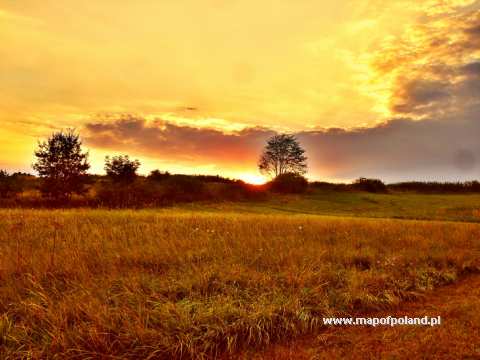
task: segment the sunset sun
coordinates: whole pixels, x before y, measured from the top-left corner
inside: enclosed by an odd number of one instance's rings
[[[268,180],[267,178],[259,174],[251,173],[247,173],[240,175],[240,179],[249,184],[256,185],[260,185],[265,184]]]

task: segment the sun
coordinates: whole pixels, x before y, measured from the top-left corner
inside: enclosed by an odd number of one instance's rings
[[[267,181],[267,179],[263,176],[259,174],[250,173],[240,174],[240,179],[247,183],[255,185],[261,185],[266,183]]]

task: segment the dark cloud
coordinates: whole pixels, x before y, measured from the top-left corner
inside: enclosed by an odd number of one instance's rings
[[[296,135],[306,149],[309,158],[310,174],[313,178],[353,179],[360,176],[377,177],[390,181],[413,179],[459,180],[479,177],[480,142],[477,137],[480,132],[480,105],[463,112],[459,117],[415,121],[407,118],[395,119],[375,127],[350,130],[336,129],[300,132]],[[226,134],[218,130],[175,125],[164,121],[158,120],[149,122],[142,118],[132,116],[124,117],[106,122],[91,122],[84,130],[84,136],[88,145],[115,150],[146,155],[164,160],[176,161],[189,165],[215,164],[220,169],[225,168],[230,169],[241,166],[254,169],[260,152],[267,138],[275,133],[271,130],[260,128],[250,128],[230,134]]]
[[[480,157],[480,142],[477,137],[480,132],[480,107],[476,106],[461,114],[436,120],[431,119],[419,121],[408,119],[396,119],[375,127],[354,130],[307,132],[300,133],[298,137],[307,149],[310,156],[312,169],[318,174],[323,174],[328,177],[351,179],[361,176],[379,177],[388,181],[395,181],[412,179],[435,180],[456,180],[480,178],[480,165],[477,161]]]
[[[398,113],[421,113],[430,112],[433,106],[435,106],[440,102],[444,104],[451,96],[452,87],[450,83],[445,81],[415,79],[402,83],[400,82],[392,99],[392,110]]]
[[[407,116],[415,118],[435,117],[456,111],[461,111],[467,106],[480,102],[480,87],[479,83],[480,67],[480,61],[471,61],[479,56],[480,44],[480,10],[472,10],[454,14],[448,13],[430,18],[426,17],[423,23],[418,25],[414,32],[414,37],[411,32],[388,43],[378,52],[373,63],[374,67],[380,76],[386,75],[393,76],[395,80],[391,90],[390,109],[393,114],[399,116]]]
[[[140,117],[129,115],[122,115],[119,119],[104,121],[96,121],[88,123],[84,130],[86,143],[92,146],[124,151],[129,151],[156,157],[166,160],[177,160],[190,163],[214,163],[218,164],[248,162],[256,161],[256,157],[264,142],[274,132],[263,128],[250,128],[229,134],[213,129],[177,125],[161,120],[148,121]]]
[[[475,26],[467,28],[465,31],[467,33],[472,35],[476,35],[480,36],[480,25],[475,25]]]
[[[480,61],[474,61],[476,62],[472,62],[465,65],[461,68],[463,74],[467,75],[468,76],[470,75],[480,77]]]
[[[460,170],[465,171],[469,171],[473,169],[475,165],[476,159],[475,155],[471,150],[467,149],[462,149],[457,151],[454,158],[454,163],[456,167]]]

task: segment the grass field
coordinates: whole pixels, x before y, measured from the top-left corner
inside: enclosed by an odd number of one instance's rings
[[[480,194],[471,194],[449,195],[435,194],[429,195],[413,193],[400,193],[378,194],[359,192],[314,191],[305,195],[293,196],[279,196],[266,201],[242,203],[243,202],[229,203],[203,204],[196,203],[182,206],[179,208],[197,211],[231,212],[275,214],[302,214],[331,215],[349,217],[392,218],[401,219],[434,220],[480,222]]]
[[[373,313],[374,317],[386,317],[391,316],[402,317],[406,315],[412,317],[441,316],[443,325],[434,327],[414,327],[408,326],[386,327],[329,327],[320,332],[269,346],[262,350],[245,351],[240,354],[235,354],[231,359],[242,360],[314,360],[349,359],[355,360],[364,358],[373,359],[478,359],[480,355],[480,286],[480,275],[474,275],[426,294],[415,301],[403,303],[394,310],[390,309]]]
[[[480,224],[476,224],[480,202],[480,197],[468,195],[390,195],[313,193],[304,198],[284,198],[266,203],[216,204],[191,205],[173,209],[133,211],[79,210],[0,210],[0,358],[169,358],[189,358],[214,357],[226,352],[231,354],[246,348],[260,348],[268,344],[320,330],[323,316],[396,308],[403,300],[415,299],[424,292],[455,281],[463,275],[480,271]],[[355,218],[349,216],[418,218],[450,221],[438,221]]]

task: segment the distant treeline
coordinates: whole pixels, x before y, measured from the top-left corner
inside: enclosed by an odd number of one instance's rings
[[[375,179],[360,178],[350,184],[340,183],[314,182],[310,183],[310,187],[317,189],[320,189],[334,191],[363,191],[375,193],[402,192],[412,192],[428,194],[437,194],[448,193],[452,194],[457,193],[480,193],[480,181],[452,182],[421,182],[419,181],[403,182],[388,184],[384,184],[381,180]]]
[[[74,194],[68,198],[58,198],[45,196],[41,190],[46,180],[28,174],[20,173],[8,175],[4,171],[0,177],[0,207],[110,207],[114,208],[127,207],[150,207],[171,205],[177,203],[201,201],[226,201],[259,200],[266,196],[266,187],[247,184],[242,181],[229,179],[219,176],[171,174],[167,172],[154,171],[148,176],[136,176],[134,180],[126,182],[114,181],[110,176],[90,175],[84,175],[85,191],[81,194]]]
[[[388,189],[395,191],[405,191],[425,193],[480,193],[480,181],[468,181],[466,182],[403,182],[391,184],[387,185]]]
[[[440,193],[480,193],[480,182],[476,181],[450,183],[432,182],[405,182],[385,185],[382,181],[375,179],[360,178],[350,184],[322,182],[307,182],[303,177],[293,174],[285,174],[264,185],[252,185],[239,180],[230,179],[221,176],[172,174],[155,170],[147,176],[137,176],[131,181],[119,181],[110,176],[100,175],[84,175],[85,191],[81,194],[75,194],[68,198],[57,198],[45,196],[41,190],[44,185],[45,179],[24,173],[8,174],[4,171],[0,171],[0,207],[96,207],[119,208],[134,208],[167,206],[179,203],[206,201],[214,202],[229,201],[260,201],[279,194],[300,193],[315,191],[356,191],[376,193],[413,192],[429,194]]]

